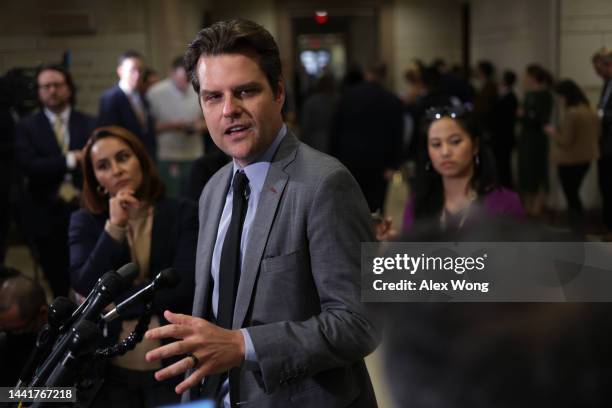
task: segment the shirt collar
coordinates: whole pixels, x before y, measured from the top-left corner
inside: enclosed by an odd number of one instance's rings
[[[131,90],[127,84],[123,81],[120,80],[118,84],[118,85],[123,92],[127,95],[129,96],[134,95],[138,95],[138,91],[136,90]]]
[[[54,124],[58,116],[62,119],[62,123],[67,124],[70,116],[71,108],[70,106],[67,106],[59,115],[53,112],[47,108],[43,108],[43,111],[45,115],[52,124]]]
[[[252,163],[242,168],[237,164],[235,160],[233,162],[233,174],[239,170],[244,170],[248,178],[251,189],[257,191],[261,191],[272,159],[287,132],[287,128],[286,124],[283,124],[272,144],[268,148],[260,157]]]

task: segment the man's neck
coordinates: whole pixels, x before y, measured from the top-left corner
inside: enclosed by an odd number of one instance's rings
[[[124,92],[129,93],[133,93],[137,91],[136,88],[133,88],[128,85],[127,82],[120,80],[119,82],[119,86]]]
[[[45,109],[46,109],[55,115],[59,116],[66,111],[69,107],[69,105],[63,105],[60,107],[45,107]]]
[[[272,157],[281,141],[277,141],[281,135],[281,131],[285,123],[281,121],[275,132],[275,136],[272,140],[270,144],[266,147],[264,151],[260,152],[254,157],[243,160],[239,160],[234,158],[235,163],[241,168],[243,168],[249,165],[263,160],[268,162]],[[286,135],[286,130],[285,133],[283,137]],[[277,145],[273,148],[275,144]]]

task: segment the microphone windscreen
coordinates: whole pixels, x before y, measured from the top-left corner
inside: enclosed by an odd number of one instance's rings
[[[167,288],[174,288],[180,281],[180,277],[175,273],[173,268],[168,268],[163,270],[159,273],[155,279],[156,283],[157,284]]]
[[[109,271],[102,276],[100,280],[100,288],[105,288],[105,291],[112,297],[116,296],[124,290],[125,290],[125,284],[123,279],[117,272]]]
[[[95,346],[99,343],[102,337],[102,333],[97,324],[86,320],[84,320],[77,323],[73,329],[73,337],[69,348],[74,352],[92,351],[95,350]]]
[[[57,297],[49,307],[49,312],[48,319],[50,324],[57,327],[64,324],[71,316],[73,314],[77,307],[74,302],[65,297]]]
[[[117,272],[121,277],[125,283],[125,287],[129,287],[137,276],[139,272],[138,267],[135,262],[130,262],[118,269]]]

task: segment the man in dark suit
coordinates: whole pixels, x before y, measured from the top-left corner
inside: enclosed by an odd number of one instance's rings
[[[69,287],[67,233],[70,213],[77,208],[81,177],[79,163],[82,159],[82,150],[95,125],[95,118],[74,110],[75,96],[75,88],[70,74],[61,66],[48,65],[39,69],[37,77],[38,94],[41,108],[39,112],[21,121],[16,127],[16,139],[17,157],[26,179],[31,206],[20,211],[28,211],[25,217],[28,221],[29,230],[36,245],[41,266],[55,296],[67,295]]]
[[[150,339],[173,338],[178,341],[148,352],[147,360],[152,361],[170,356],[188,354],[182,360],[156,373],[156,379],[161,380],[190,370],[186,378],[176,389],[185,399],[212,398],[225,406],[288,407],[376,407],[376,402],[363,358],[376,347],[379,332],[374,325],[370,309],[360,301],[360,243],[373,240],[371,223],[366,202],[353,177],[338,161],[299,142],[283,122],[281,111],[284,101],[284,89],[278,47],[269,32],[255,23],[243,19],[216,23],[201,31],[189,46],[185,60],[213,141],[233,160],[216,173],[204,189],[200,199],[200,226],[197,252],[195,297],[192,317],[165,312],[170,325],[151,330],[145,336]]]
[[[331,154],[336,157],[350,170],[362,189],[371,211],[383,210],[387,184],[393,169],[399,166],[401,159],[404,123],[402,104],[398,97],[386,90],[381,83],[385,75],[385,66],[380,64],[367,69],[365,76],[365,81],[348,88],[340,98],[337,111],[333,120],[330,136]]]
[[[593,57],[593,64],[596,72],[604,81],[604,86],[602,90],[600,101],[598,105],[598,113],[602,122],[602,127],[600,143],[600,157],[598,163],[598,173],[599,183],[602,199],[602,212],[604,224],[610,234],[612,234],[612,51],[604,48]]]
[[[142,76],[144,67],[143,57],[135,51],[127,51],[119,57],[117,71],[120,80],[117,85],[105,91],[100,99],[98,123],[99,126],[117,125],[125,128],[140,138],[152,158],[156,158],[155,123],[150,111],[150,106],[141,90]]]
[[[15,123],[11,113],[10,92],[8,79],[0,76],[0,264],[3,264],[7,248],[7,237],[11,220],[10,216],[11,214],[10,195],[13,179],[15,160]]]
[[[499,99],[496,101],[494,112],[496,120],[494,122],[491,143],[496,162],[499,180],[501,185],[511,189],[513,188],[511,158],[513,149],[515,145],[515,132],[517,116],[518,100],[513,89],[516,79],[514,72],[508,70],[503,73]]]

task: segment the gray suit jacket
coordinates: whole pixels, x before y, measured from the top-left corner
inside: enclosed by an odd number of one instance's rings
[[[355,180],[338,161],[301,143],[289,132],[282,141],[269,169],[245,251],[233,322],[233,328],[248,328],[259,363],[257,368],[242,366],[230,374],[231,387],[239,386],[239,407],[376,407],[376,402],[363,357],[372,352],[378,343],[379,331],[373,324],[372,313],[366,305],[360,302],[360,243],[373,240],[367,204]],[[195,297],[192,315],[208,317],[212,283],[210,274],[212,255],[220,218],[232,175],[231,162],[213,176],[204,189],[200,201],[200,226],[197,252]]]

